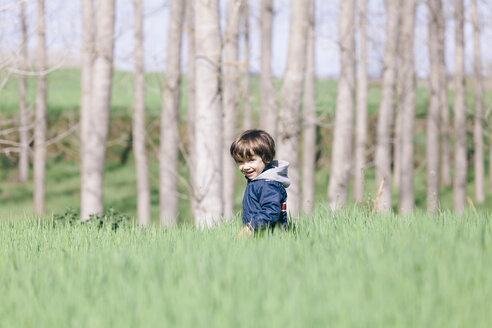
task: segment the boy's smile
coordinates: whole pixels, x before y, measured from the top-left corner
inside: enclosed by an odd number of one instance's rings
[[[254,155],[249,159],[248,159],[243,162],[238,162],[238,165],[241,172],[250,180],[252,180],[262,173],[266,166],[261,157],[256,155]]]

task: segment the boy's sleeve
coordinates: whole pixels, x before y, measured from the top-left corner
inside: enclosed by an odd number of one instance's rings
[[[263,229],[274,224],[281,218],[282,210],[282,187],[281,187],[274,183],[267,183],[263,185],[259,199],[260,207],[261,209],[257,212],[253,214],[253,218],[250,224],[252,229],[256,231],[260,229]]]

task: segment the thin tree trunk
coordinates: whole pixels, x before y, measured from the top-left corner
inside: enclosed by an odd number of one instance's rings
[[[403,56],[402,68],[403,88],[402,87],[401,128],[400,181],[399,188],[400,192],[399,205],[400,212],[403,214],[413,212],[415,204],[414,187],[414,143],[415,109],[415,96],[416,82],[414,58],[414,35],[415,25],[416,5],[415,0],[408,0],[404,2],[404,13],[402,25],[402,43],[401,41]]]
[[[46,39],[45,16],[45,0],[38,0],[38,25],[37,29],[38,43],[38,68],[39,74],[36,101],[35,128],[34,135],[34,202],[36,214],[44,215],[45,211],[45,182],[46,160],[46,133],[47,97],[46,93],[47,88],[46,69]]]
[[[19,137],[20,141],[19,166],[19,181],[23,183],[27,182],[29,178],[29,135],[28,130],[29,120],[29,116],[27,108],[27,75],[21,74],[19,78],[19,112],[20,130]],[[20,2],[20,17],[22,40],[20,51],[20,66],[23,71],[27,68],[27,28],[25,8],[25,2]]]
[[[272,56],[272,44],[273,22],[273,0],[261,0],[260,11],[261,37],[261,66],[260,85],[261,121],[261,128],[266,131],[276,140],[277,134],[277,127],[278,123],[276,97],[276,90],[273,79],[271,66]]]
[[[160,165],[160,215],[162,224],[169,226],[175,225],[177,223],[179,208],[178,176],[179,132],[179,119],[181,76],[180,65],[181,67],[181,45],[185,3],[181,0],[172,0],[170,3],[170,14],[166,66],[166,73],[163,96],[163,105],[161,119]]]
[[[441,0],[429,0],[428,4],[429,10],[428,24],[429,36],[429,48],[430,70],[429,78],[430,94],[427,122],[427,137],[426,148],[427,170],[427,211],[432,212],[438,211],[439,206],[439,190],[440,186],[439,177],[439,142],[440,134],[441,96],[441,78],[440,71],[441,67],[439,50],[438,21],[439,10],[441,6]]]
[[[250,52],[249,29],[249,5],[247,0],[244,0],[243,3],[242,18],[243,22],[244,34],[244,60],[245,64],[243,80],[243,90],[242,94],[243,106],[243,130],[247,130],[252,128],[253,124],[252,119],[251,96],[250,70],[249,72],[250,65]]]
[[[187,39],[188,47],[187,70],[188,86],[188,120],[187,124],[188,146],[188,167],[190,168],[191,192],[194,193],[195,180],[194,173],[194,161],[196,157],[194,152],[195,146],[195,123],[196,125],[195,116],[196,107],[195,86],[195,71],[196,73],[195,64],[196,61],[195,56],[195,33],[194,12],[195,0],[187,0],[186,5],[186,11],[187,29],[188,35]],[[195,196],[190,197],[190,206],[193,212],[195,208]]]
[[[474,126],[474,156],[475,190],[475,196],[478,203],[483,203],[485,200],[485,191],[484,154],[483,125],[483,93],[482,70],[480,35],[480,25],[479,16],[477,8],[477,0],[471,0],[471,13],[474,30],[474,62],[475,84],[475,103]]]
[[[439,89],[439,98],[441,118],[440,130],[441,136],[441,184],[447,187],[451,186],[452,182],[451,175],[451,157],[450,132],[451,128],[450,123],[450,115],[447,91],[447,73],[445,59],[445,20],[442,1],[439,1],[438,6],[435,13],[437,21],[437,26],[439,62],[439,72],[440,76]]]
[[[306,54],[307,34],[309,21],[308,20],[308,9],[303,0],[292,0],[290,6],[290,27],[287,66],[281,93],[282,105],[280,113],[278,144],[278,158],[286,160],[290,163],[289,170],[289,174],[291,185],[287,190],[288,196],[287,206],[292,216],[297,218],[300,207],[300,187],[299,164],[300,108],[302,100],[305,72]]]
[[[368,83],[367,74],[367,0],[359,0],[359,51],[360,55],[358,69],[357,102],[356,130],[355,153],[354,191],[355,200],[359,203],[363,201],[365,180],[366,154],[368,121],[367,102]]]
[[[305,80],[304,93],[303,122],[304,126],[303,137],[303,149],[302,154],[303,158],[302,173],[302,198],[303,210],[307,215],[311,214],[314,208],[315,198],[315,166],[316,144],[316,87],[315,64],[315,0],[309,0],[306,4],[309,9],[309,21],[307,45],[306,76]]]
[[[382,81],[382,95],[378,118],[377,131],[377,138],[375,159],[376,173],[376,181],[378,186],[383,184],[382,192],[377,204],[377,210],[387,212],[391,211],[392,201],[391,162],[391,128],[393,124],[395,99],[396,60],[397,56],[396,49],[399,31],[399,19],[398,10],[400,9],[401,1],[386,1],[387,10],[386,35],[384,61],[384,69]]]
[[[398,53],[397,61],[396,80],[396,91],[395,120],[393,132],[393,186],[398,189],[400,185],[401,159],[401,139],[403,102],[404,100],[402,96],[404,80],[404,76],[402,71],[400,67],[403,63],[403,53]],[[400,50],[400,41],[396,48]]]
[[[133,146],[137,177],[137,217],[140,225],[145,226],[151,222],[151,203],[150,192],[149,169],[148,157],[146,145],[145,112],[145,79],[144,56],[143,16],[142,11],[142,0],[134,0],[135,20],[135,46],[134,44],[135,60],[134,92],[133,135]]]
[[[464,9],[463,0],[455,0],[455,5],[454,9],[455,13],[455,78],[454,116],[455,142],[455,159],[454,182],[453,188],[454,196],[454,208],[459,214],[464,211],[466,204],[466,190],[467,168],[466,123],[465,88],[464,65]]]
[[[113,59],[115,0],[99,0],[95,12],[96,24],[95,49],[97,49],[94,59],[91,92],[91,105],[89,113],[89,121],[88,131],[90,131],[82,142],[86,142],[83,163],[83,176],[81,190],[81,216],[82,220],[87,220],[91,214],[102,214],[103,210],[103,185],[105,166],[106,145],[109,127],[109,116],[111,96]]]
[[[92,91],[92,78],[95,52],[94,45],[96,28],[95,26],[96,22],[93,16],[94,15],[93,0],[84,0],[82,3],[82,16],[83,40],[82,47],[81,70],[81,91],[82,93],[80,103],[80,138],[81,186],[81,208],[87,193],[85,192],[88,170],[92,159],[89,155],[89,145],[88,138],[92,137],[89,134],[91,111]],[[87,214],[87,219],[89,214]]]
[[[355,8],[356,4],[354,0],[340,1],[340,11],[338,24],[339,28],[339,36],[341,67],[341,72],[338,84],[337,103],[335,122],[331,172],[329,184],[328,195],[330,206],[333,209],[339,208],[345,205],[352,166],[352,150],[354,121],[355,99]]]
[[[229,0],[228,5],[227,24],[224,41],[223,50],[222,81],[223,99],[223,110],[224,114],[223,127],[223,152],[222,156],[223,176],[223,202],[224,219],[230,222],[234,210],[236,170],[234,161],[230,155],[230,143],[235,139],[237,128],[237,107],[239,99],[239,84],[238,55],[238,42],[240,15],[240,9],[242,6],[242,0]]]
[[[196,0],[195,10],[200,15],[195,15],[196,41],[196,86],[196,131],[195,152],[196,156],[195,163],[195,222],[198,227],[211,226],[220,222],[223,208],[222,193],[222,109],[220,86],[220,67],[221,49],[219,5],[219,0]]]

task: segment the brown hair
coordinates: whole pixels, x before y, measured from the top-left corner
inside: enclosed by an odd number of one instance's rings
[[[267,165],[272,162],[275,155],[275,143],[272,137],[266,132],[262,130],[248,130],[241,133],[231,145],[230,150],[231,155],[236,162],[242,162],[250,159],[255,155],[261,157],[264,163]]]

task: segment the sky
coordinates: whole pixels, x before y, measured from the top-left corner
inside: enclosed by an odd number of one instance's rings
[[[55,54],[67,65],[73,65],[79,56],[82,35],[81,30],[81,0],[46,0],[47,36],[47,44],[50,53]],[[316,0],[316,72],[318,76],[336,78],[340,72],[337,25],[339,0]],[[169,13],[166,0],[144,0],[145,65],[147,71],[165,71],[167,37],[167,29]],[[116,8],[115,65],[118,70],[133,70],[133,7],[132,0],[116,0]],[[370,76],[379,77],[381,73],[384,44],[385,11],[384,0],[368,0],[368,14],[369,54],[368,63]],[[275,12],[273,34],[272,65],[273,73],[277,76],[282,76],[286,66],[289,24],[289,0],[274,0]],[[18,47],[20,36],[19,9],[18,0],[0,0],[0,48],[4,51],[15,51]],[[418,77],[426,77],[429,67],[427,41],[427,9],[424,0],[417,0],[419,4],[416,22],[415,58]],[[486,23],[492,20],[492,0],[478,0],[480,13],[484,28],[481,39],[482,43],[482,58],[486,73],[492,71],[492,23]],[[250,72],[259,73],[260,61],[259,0],[250,0],[250,27],[251,59]],[[445,13],[448,18],[446,38],[446,63],[450,75],[454,70],[454,25],[452,21],[453,9],[450,4],[445,4]],[[467,9],[465,15],[467,22],[465,26],[466,60],[467,72],[472,73],[473,57],[473,29],[469,21],[470,14]],[[24,0],[27,4],[29,32],[31,36],[29,46],[31,52],[36,48],[36,0]],[[187,52],[186,33],[184,33],[182,69],[186,72]],[[226,1],[221,0],[222,29],[225,25]],[[469,2],[465,0],[466,8]]]

